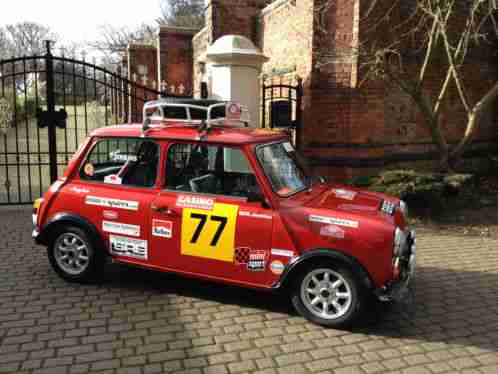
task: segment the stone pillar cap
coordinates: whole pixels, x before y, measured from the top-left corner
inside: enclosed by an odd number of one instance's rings
[[[216,62],[235,60],[241,60],[241,59],[252,62],[262,63],[268,61],[268,59],[253,43],[250,39],[240,35],[226,35],[216,40],[208,49],[206,56],[209,60]]]

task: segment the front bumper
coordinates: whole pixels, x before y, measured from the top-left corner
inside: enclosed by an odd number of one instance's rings
[[[37,244],[41,244],[39,239],[40,237],[40,233],[36,227],[35,227],[32,232],[32,238],[35,242]]]
[[[376,291],[376,294],[381,301],[390,301],[394,300],[398,301],[404,299],[404,298],[409,290],[409,286],[415,276],[416,262],[416,238],[415,231],[411,231],[408,238],[405,249],[400,257],[395,259],[397,262],[397,266],[399,266],[400,272],[398,279],[381,288]]]

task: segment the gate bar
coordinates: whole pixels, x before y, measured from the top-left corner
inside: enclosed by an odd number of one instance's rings
[[[46,87],[47,111],[49,116],[55,112],[54,81],[53,66],[53,57],[51,51],[51,43],[48,39],[46,42],[46,53],[45,57],[46,61]],[[50,169],[50,177],[51,183],[55,182],[58,178],[57,152],[56,131],[55,123],[52,122],[48,124],[49,149]]]

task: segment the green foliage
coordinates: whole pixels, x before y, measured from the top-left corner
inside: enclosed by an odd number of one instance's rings
[[[406,201],[411,211],[417,215],[438,214],[456,198],[462,195],[473,186],[474,176],[469,174],[451,174],[429,173],[422,173],[411,170],[394,170],[385,172],[373,177],[363,177],[357,178],[350,183],[356,186],[365,187],[373,191],[384,193],[401,198]]]

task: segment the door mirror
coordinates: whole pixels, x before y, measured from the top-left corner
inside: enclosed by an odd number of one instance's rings
[[[259,202],[261,203],[263,207],[268,208],[271,206],[268,200],[263,194],[259,188],[260,187],[252,186],[247,188],[247,202]]]
[[[261,193],[261,192],[253,188],[249,188],[247,192],[247,201],[250,202],[264,202],[265,200],[264,196]]]

